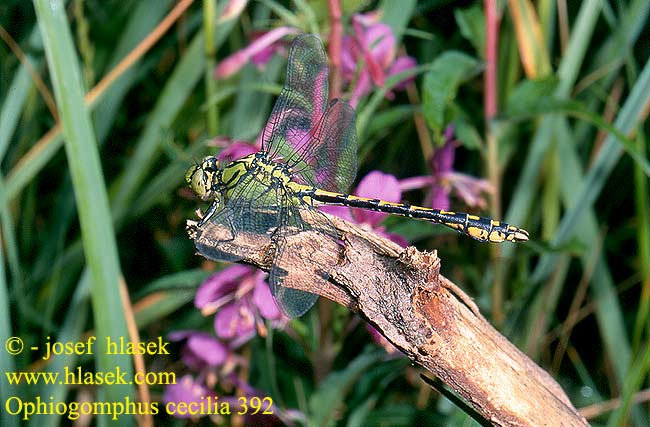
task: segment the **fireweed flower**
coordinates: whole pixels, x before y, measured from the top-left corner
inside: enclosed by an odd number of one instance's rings
[[[175,331],[168,334],[169,341],[185,341],[181,356],[181,361],[189,368],[195,371],[202,371],[209,368],[221,366],[233,358],[230,348],[212,335],[198,331],[191,331]]]
[[[225,163],[234,160],[236,160],[259,151],[260,147],[259,143],[255,145],[243,140],[236,140],[228,137],[220,136],[213,139],[208,145],[215,147],[221,148],[221,150],[217,156],[218,160]]]
[[[235,264],[212,275],[201,285],[195,297],[195,306],[201,310],[203,314],[215,314],[214,326],[217,337],[199,331],[178,331],[168,334],[171,341],[185,341],[180,360],[191,370],[199,373],[196,378],[190,375],[185,375],[178,384],[166,387],[164,398],[165,402],[201,402],[201,397],[216,396],[209,384],[232,384],[225,389],[230,389],[233,384],[239,389],[248,390],[252,388],[237,378],[233,371],[236,366],[245,364],[243,358],[232,351],[253,337],[256,331],[264,329],[263,319],[271,320],[274,326],[282,326],[287,320],[280,312],[271,294],[262,272],[252,267]],[[239,382],[234,384],[232,378]]]
[[[384,218],[388,215],[387,213],[370,211],[361,209],[353,209],[343,206],[322,206],[321,210],[366,227],[404,247],[408,246],[408,241],[401,236],[391,233],[386,232],[384,226],[380,225]],[[377,198],[391,202],[401,202],[401,193],[398,181],[393,175],[387,174],[377,171],[372,171],[365,176],[360,182],[353,194],[361,197],[370,198]]]
[[[286,317],[282,315],[271,295],[268,285],[265,280],[264,273],[252,267],[235,264],[216,273],[207,279],[200,287],[195,297],[195,306],[201,310],[204,315],[215,313],[214,326],[217,336],[222,339],[232,340],[231,344],[235,347],[247,341],[255,335],[256,330],[264,330],[263,319],[271,320],[275,325],[280,326],[286,322]]]
[[[434,209],[449,210],[450,206],[450,197],[452,192],[468,206],[473,207],[486,208],[486,201],[481,194],[492,192],[492,187],[488,181],[455,171],[453,167],[456,149],[459,144],[454,138],[454,131],[453,126],[448,126],[444,133],[445,141],[444,145],[435,151],[430,162],[432,172],[431,176],[422,176],[405,179],[400,182],[400,190],[405,191],[429,187],[428,202]]]
[[[342,41],[342,52],[341,65],[343,79],[350,83],[354,82],[350,103],[354,108],[358,105],[360,98],[368,94],[373,86],[384,87],[386,78],[400,73],[417,65],[415,58],[408,56],[395,57],[397,46],[395,37],[390,27],[378,21],[378,16],[375,12],[368,14],[357,14],[352,17],[353,35],[344,37]],[[405,89],[406,85],[414,79],[410,78],[399,83],[394,89],[398,90]],[[392,93],[387,93],[388,99],[392,98]]]
[[[284,36],[291,34],[297,34],[298,30],[291,27],[279,27],[268,32],[258,37],[247,46],[224,59],[215,69],[215,77],[221,79],[229,77],[236,73],[248,63],[251,62],[260,67],[266,64],[271,58],[275,52],[284,48],[284,44],[281,41]]]

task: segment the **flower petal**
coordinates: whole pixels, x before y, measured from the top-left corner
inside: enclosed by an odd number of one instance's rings
[[[401,201],[401,193],[398,181],[393,175],[383,173],[379,171],[372,171],[365,176],[360,182],[355,193],[356,195],[366,198],[375,198],[397,203]],[[366,223],[375,228],[384,218],[388,214],[366,210],[354,210],[353,215],[359,223]]]
[[[252,298],[253,303],[258,309],[262,317],[269,320],[275,320],[281,318],[282,314],[279,309],[271,293],[268,285],[265,280],[258,280],[255,285]]]
[[[255,331],[255,320],[254,315],[248,306],[240,301],[229,304],[221,308],[215,317],[214,325],[217,336],[223,339],[229,339],[252,335]]]
[[[345,206],[329,205],[325,205],[318,208],[320,210],[331,215],[337,216],[348,221],[354,222],[355,221],[351,213],[351,209]]]
[[[228,347],[211,335],[204,333],[194,333],[188,340],[186,345],[189,350],[205,362],[208,366],[219,366],[225,362],[229,354]]]
[[[364,34],[367,46],[373,59],[383,71],[388,69],[395,60],[396,52],[396,40],[391,28],[387,24],[381,23],[377,23],[367,27]]]
[[[485,208],[487,204],[485,199],[482,197],[482,193],[491,193],[493,189],[490,183],[486,180],[477,178],[461,173],[451,173],[449,179],[452,189],[467,206]]]
[[[356,41],[359,47],[360,56],[357,60],[362,59],[365,63],[365,68],[369,73],[375,85],[379,86],[383,86],[384,82],[384,71],[382,67],[381,60],[383,58],[374,58],[372,51],[372,45],[375,40],[370,40],[366,35],[366,27],[354,15],[351,22],[355,32]]]
[[[400,246],[404,248],[408,247],[409,246],[409,242],[407,239],[400,235],[394,233],[384,232],[383,231],[382,235]]]
[[[219,153],[217,157],[219,161],[223,161],[227,162],[239,159],[253,153],[259,151],[259,147],[253,144],[246,142],[237,140],[230,144]]]
[[[286,35],[299,33],[297,29],[292,27],[279,27],[269,32],[255,40],[246,47],[236,52],[220,62],[215,71],[215,77],[221,79],[229,77],[237,72],[252,59],[253,56],[261,53]]]
[[[453,165],[455,158],[456,142],[448,140],[443,146],[439,148],[435,151],[431,161],[431,169],[434,174],[445,174],[453,171]]]
[[[438,209],[446,211],[450,209],[450,190],[449,186],[442,184],[434,184],[431,188],[431,194],[430,192],[431,202],[431,208]]]
[[[217,307],[224,303],[230,296],[230,294],[236,290],[239,284],[247,274],[251,274],[254,270],[251,267],[235,264],[220,271],[209,277],[199,288],[195,296],[194,303],[197,308],[207,310]]]
[[[418,65],[414,57],[408,56],[401,56],[396,59],[391,65],[387,73],[388,76],[396,75],[405,71],[416,67]],[[415,76],[412,76],[401,81],[392,88],[395,90],[405,90],[407,86],[411,83],[415,81]]]

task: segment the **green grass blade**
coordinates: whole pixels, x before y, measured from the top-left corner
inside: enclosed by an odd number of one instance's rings
[[[205,35],[204,53],[206,57],[204,83],[205,87],[206,99],[212,98],[217,91],[217,82],[214,76],[214,71],[216,64],[215,58],[216,54],[214,33],[216,22],[216,0],[205,0],[203,3],[203,29]],[[219,112],[217,104],[209,104],[206,110],[206,117],[208,132],[209,136],[216,136],[218,133],[218,122]]]
[[[310,398],[310,425],[326,427],[333,424],[333,415],[339,411],[344,402],[347,395],[359,377],[371,366],[379,362],[384,355],[379,352],[375,352],[361,355],[349,363],[346,368],[339,372],[333,372],[324,380]]]
[[[0,342],[6,343],[9,337],[13,336],[11,316],[11,307],[9,299],[9,288],[6,278],[4,253],[2,244],[0,244],[0,307],[4,308],[0,314]],[[6,351],[0,351],[0,372],[11,372],[15,371],[15,365],[13,357]],[[4,426],[11,427],[18,426],[18,418],[3,410],[0,414],[0,424]],[[7,402],[8,398],[15,394],[16,391],[4,386],[0,388],[0,401]],[[3,217],[8,213],[4,202],[2,182],[0,182],[0,213]],[[1,238],[0,240],[5,241],[6,237],[3,229],[0,233]],[[4,377],[1,381],[5,381]]]
[[[199,32],[194,37],[180,61],[172,73],[161,93],[143,131],[136,144],[134,154],[129,160],[123,172],[111,188],[111,200],[115,220],[119,223],[127,213],[131,202],[138,192],[158,157],[162,136],[161,131],[170,127],[172,123],[192,93],[204,72],[205,62],[203,33]],[[227,21],[222,21],[217,28],[215,48],[219,47],[233,28],[236,16]]]
[[[565,214],[551,243],[555,246],[562,245],[575,235],[576,224],[581,220],[586,209],[590,208],[600,192],[613,168],[618,162],[623,152],[623,148],[617,141],[615,136],[609,135],[599,152],[597,157],[585,178],[580,193],[574,196],[575,203],[571,209]],[[638,123],[639,118],[650,97],[650,59],[645,66],[615,121],[615,127],[624,134],[629,134]],[[554,255],[545,255],[538,265],[533,276],[533,281],[538,282],[549,274],[554,264]]]
[[[8,91],[0,109],[0,161],[2,160],[9,146],[9,143],[14,132],[23,109],[32,82],[29,74],[25,68],[21,67],[16,73],[9,87]]]
[[[635,201],[639,232],[637,236],[638,246],[638,263],[640,267],[642,290],[633,333],[633,345],[635,349],[638,349],[644,333],[650,326],[648,321],[650,314],[650,263],[643,260],[650,260],[650,207],[649,203],[650,197],[648,189],[648,181],[638,165],[635,164],[634,173]],[[647,145],[646,137],[642,134],[637,135],[637,147],[641,152],[645,152]]]
[[[507,222],[523,226],[536,194],[537,178],[541,166],[557,124],[558,116],[550,115],[542,118],[532,141],[519,179],[505,218]],[[586,54],[599,15],[600,5],[598,0],[592,0],[582,4],[575,27],[581,29],[581,33],[573,32],[566,54],[563,57],[558,69],[559,83],[555,93],[558,99],[565,99],[574,83]],[[505,246],[502,251],[503,257],[507,258],[511,257],[515,249],[511,246]]]
[[[96,362],[98,371],[108,372],[119,366],[129,376],[133,374],[130,358],[125,355],[106,355],[105,337],[128,337],[119,290],[120,270],[117,249],[97,146],[88,111],[84,103],[80,72],[63,2],[55,0],[34,0],[39,26],[43,35],[45,50],[61,119],[67,157],[76,198],[85,257],[89,271],[95,328],[98,344]],[[114,385],[103,389],[102,398],[111,401],[120,401],[134,393],[130,386]],[[108,419],[100,416],[101,423],[108,424]],[[128,417],[121,420],[128,423]]]
[[[78,342],[82,341],[83,333],[86,326],[90,305],[90,284],[88,271],[85,271],[78,283],[77,288],[72,296],[70,308],[66,314],[60,330],[56,338],[60,342]],[[64,402],[68,391],[68,386],[63,381],[58,384],[48,385],[41,385],[39,395],[44,396],[52,396],[54,402]],[[66,367],[72,371],[76,365],[77,355],[62,354],[51,361],[53,362],[47,366],[46,372],[63,372]],[[37,427],[58,427],[61,423],[63,416],[53,414],[46,417],[34,417],[30,419],[29,425]]]
[[[647,379],[650,368],[650,352],[647,347],[650,346],[650,342],[646,341],[646,350],[638,353],[637,359],[630,365],[629,373],[624,383],[621,398],[622,402],[618,407],[611,415],[606,426],[613,427],[627,425],[631,421],[627,420],[630,413],[630,407],[633,406],[635,394],[643,388],[644,380]]]
[[[106,68],[111,71],[137,44],[143,40],[160,21],[168,10],[169,0],[155,3],[143,2],[136,2],[135,6],[129,16],[129,20],[122,32]],[[105,140],[119,110],[122,106],[122,102],[126,94],[136,82],[143,62],[139,61],[121,75],[102,96],[95,109],[94,120],[97,137],[100,144]]]
[[[128,212],[130,203],[142,185],[153,164],[156,160],[162,138],[162,131],[169,127],[203,74],[205,58],[203,52],[203,36],[200,32],[193,39],[183,57],[170,77],[162,92],[150,116],[146,126],[135,147],[134,155],[130,158],[121,175],[111,188],[111,198],[116,220],[119,222]]]
[[[7,201],[13,200],[44,167],[59,150],[63,144],[63,140],[58,126],[51,131],[55,136],[47,143],[42,144],[37,150],[31,151],[31,155],[27,155],[21,158],[20,162],[18,162],[6,177],[6,189],[5,196]]]
[[[590,285],[597,303],[596,314],[602,338],[605,344],[605,349],[613,364],[619,380],[623,379],[626,373],[631,353],[629,343],[626,336],[622,310],[618,301],[612,277],[605,261],[601,256],[595,268]],[[563,186],[562,198],[566,206],[573,207],[575,202],[573,188],[579,188],[584,181],[581,171],[580,162],[574,148],[559,144]],[[597,219],[592,210],[588,210],[575,230],[582,236],[582,240],[585,247],[598,247],[598,241],[602,238],[599,232]],[[587,251],[581,255],[582,264],[586,267],[590,264],[591,251]]]
[[[23,299],[26,294],[25,285],[22,269],[19,257],[19,251],[14,223],[6,197],[5,185],[3,177],[0,174],[0,227],[3,239],[2,242],[7,251],[6,255],[8,264],[12,279],[13,287],[12,291],[17,300],[16,302],[22,311],[30,305]]]

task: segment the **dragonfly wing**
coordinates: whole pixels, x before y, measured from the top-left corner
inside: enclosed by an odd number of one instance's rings
[[[291,271],[296,266],[291,266],[289,261],[291,249],[286,239],[283,235],[276,240],[277,256],[269,272],[269,282],[270,288],[278,306],[284,314],[291,318],[302,316],[316,303],[319,295],[285,286],[282,283],[288,283],[291,279]]]
[[[229,207],[224,207],[216,212],[210,221],[198,227],[196,236],[194,239],[196,248],[199,254],[211,260],[235,262],[241,260],[242,257],[233,253],[240,253],[234,249],[241,246],[241,240],[233,231],[232,223],[235,216],[233,211]]]
[[[280,159],[292,157],[297,147],[304,143],[305,139],[323,116],[327,107],[328,88],[328,70],[327,59],[321,40],[315,36],[307,34],[296,37],[290,46],[285,84],[274,106],[268,121],[261,135],[261,144],[262,150],[270,154],[272,158]]]
[[[302,35],[295,38],[290,49],[285,84],[275,104],[267,124],[262,134],[262,149],[269,153],[271,157],[287,163],[295,172],[295,178],[304,183],[334,191],[346,191],[354,180],[356,173],[357,140],[354,109],[344,100],[335,100],[327,105],[328,91],[328,71],[327,58],[321,41],[313,35]]]
[[[332,267],[336,265],[339,251],[338,236],[334,227],[325,215],[310,206],[292,206],[288,206],[287,225],[279,228],[273,239],[276,246],[276,256],[269,274],[269,281],[272,293],[282,311],[290,317],[300,316],[310,309],[315,303],[318,297],[317,293],[326,286]],[[316,293],[305,292],[294,288],[300,284],[307,283]]]
[[[301,176],[307,182],[314,186],[335,192],[346,192],[356,177],[357,169],[357,138],[354,109],[344,100],[339,99],[331,101],[323,117],[310,132],[309,139],[297,147],[291,157],[285,160],[295,172],[295,175]]]

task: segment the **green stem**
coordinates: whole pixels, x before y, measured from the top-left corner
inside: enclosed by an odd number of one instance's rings
[[[99,373],[113,371],[119,367],[127,378],[134,375],[130,358],[126,355],[109,355],[106,347],[107,337],[114,339],[128,337],[121,298],[118,290],[121,274],[117,252],[117,247],[97,145],[88,110],[84,102],[80,71],[70,29],[68,25],[65,6],[61,0],[35,0],[34,4],[39,25],[41,31],[51,78],[60,115],[66,154],[74,189],[86,263],[89,273],[94,320],[95,334],[97,341],[96,368]],[[102,388],[101,399],[107,401],[123,401],[126,397],[133,398],[133,387],[128,385],[113,385]],[[108,425],[109,416],[99,417],[99,426]],[[131,425],[133,417],[120,418],[120,424]]]
[[[216,14],[216,0],[204,0],[203,5],[203,24],[205,37],[204,40],[204,51],[206,60],[205,65],[205,83],[206,99],[212,99],[215,95],[217,91],[217,83],[213,73],[216,65],[215,32],[217,23]],[[206,113],[208,136],[216,136],[218,132],[219,111],[217,103],[208,103]]]

